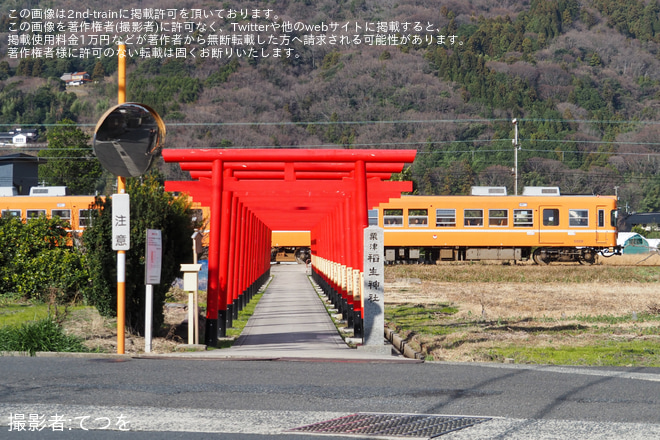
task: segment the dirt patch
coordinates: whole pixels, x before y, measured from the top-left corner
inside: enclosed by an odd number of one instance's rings
[[[117,336],[116,319],[103,318],[94,307],[71,312],[63,323],[65,331],[82,339],[85,346],[92,350],[107,353],[117,353]],[[181,303],[167,303],[164,308],[164,324],[160,331],[152,337],[152,353],[170,353],[176,351],[178,345],[187,343],[187,306]],[[126,332],[124,350],[125,354],[133,354],[144,353],[145,343],[144,337]],[[185,320],[186,324],[182,324]]]
[[[660,290],[659,285],[609,282],[580,284],[544,283],[449,283],[433,281],[424,281],[418,284],[402,288],[396,284],[386,286],[386,300],[388,304],[413,303],[425,304],[446,303],[457,305],[460,310],[457,317],[479,316],[487,319],[518,318],[553,318],[557,319],[575,316],[619,315],[644,312],[654,304],[660,303]]]

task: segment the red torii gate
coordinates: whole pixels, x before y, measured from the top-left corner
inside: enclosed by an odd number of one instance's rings
[[[385,181],[415,159],[416,150],[382,150],[224,149],[165,149],[162,154],[166,162],[179,162],[182,169],[190,172],[193,181],[167,181],[165,190],[187,193],[196,201],[210,208],[209,273],[205,344],[216,347],[218,336],[224,337],[233,317],[269,275],[271,230],[292,230],[311,231],[313,268],[344,300],[357,331],[361,328],[362,311],[358,279],[363,267],[363,229],[368,226],[368,209],[412,189],[412,182],[395,182]]]

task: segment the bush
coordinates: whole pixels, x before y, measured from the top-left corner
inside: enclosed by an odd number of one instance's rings
[[[37,351],[63,352],[85,352],[89,351],[83,344],[81,340],[73,336],[67,335],[63,332],[61,328],[51,317],[36,321],[24,323],[22,325],[14,327],[9,326],[0,328],[0,351],[10,351],[29,352],[33,357]]]
[[[192,262],[192,248],[190,238],[194,231],[190,206],[186,198],[175,197],[163,189],[161,175],[149,174],[140,179],[128,179],[127,190],[130,196],[131,249],[126,252],[126,325],[132,331],[140,334],[144,333],[145,300],[145,249],[147,229],[160,229],[162,233],[162,254],[161,283],[153,287],[153,329],[157,330],[164,321],[163,308],[167,291],[180,273],[180,263]],[[92,227],[87,228],[83,235],[86,261],[90,272],[91,287],[85,295],[89,304],[95,306],[102,316],[111,317],[116,316],[116,252],[112,250],[112,229],[111,198],[97,202],[97,214]]]
[[[60,304],[82,299],[82,293],[88,282],[88,273],[83,264],[82,257],[79,253],[71,249],[59,248],[46,249],[33,258],[24,262],[22,270],[14,273],[13,281],[18,294],[23,297],[38,301],[49,301],[53,299]],[[55,298],[50,298],[51,293],[55,293]]]
[[[73,300],[84,290],[89,277],[83,263],[82,256],[77,249],[67,246],[69,224],[59,219],[49,219],[43,217],[24,223],[18,218],[0,218],[0,295],[11,298],[21,298],[38,302],[51,300],[49,292],[57,292],[57,302],[65,302]]]

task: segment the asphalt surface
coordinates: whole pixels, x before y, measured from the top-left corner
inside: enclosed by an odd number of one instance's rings
[[[246,335],[268,339],[261,352],[255,339],[245,339],[231,351],[219,350],[177,356],[129,357],[90,356],[84,357],[0,357],[0,438],[88,439],[130,438],[135,439],[307,439],[402,438],[340,433],[325,435],[295,432],[302,427],[357,414],[432,415],[446,418],[487,419],[476,424],[441,435],[440,439],[660,439],[660,368],[589,368],[492,364],[467,364],[401,361],[401,357],[364,353],[344,346],[324,333],[311,307],[313,297],[323,307],[314,290],[295,283],[296,276],[305,281],[304,268],[274,268],[274,278]],[[287,323],[258,324],[261,316],[288,316]],[[275,298],[285,300],[287,290],[295,292],[296,300],[280,310]],[[297,351],[285,334],[293,333],[293,339],[306,348]],[[291,322],[312,326],[310,336]],[[281,286],[274,280],[287,279]]]

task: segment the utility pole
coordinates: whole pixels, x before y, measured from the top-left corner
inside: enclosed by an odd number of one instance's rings
[[[519,148],[518,141],[518,128],[517,121],[516,117],[512,121],[515,131],[513,142],[514,148],[514,195],[518,195],[518,152]]]
[[[126,103],[126,46],[121,41],[118,46],[118,104],[107,111],[98,122],[94,134],[93,148],[97,158],[106,170],[117,176],[116,194],[112,196],[113,234],[112,249],[117,251],[117,354],[125,354],[126,279],[126,251],[130,249],[130,205],[129,196],[126,190],[126,177],[138,177],[144,174],[152,164],[152,160],[164,139],[165,126],[160,116],[147,106],[139,103]],[[147,136],[141,135],[146,131],[150,134]]]

